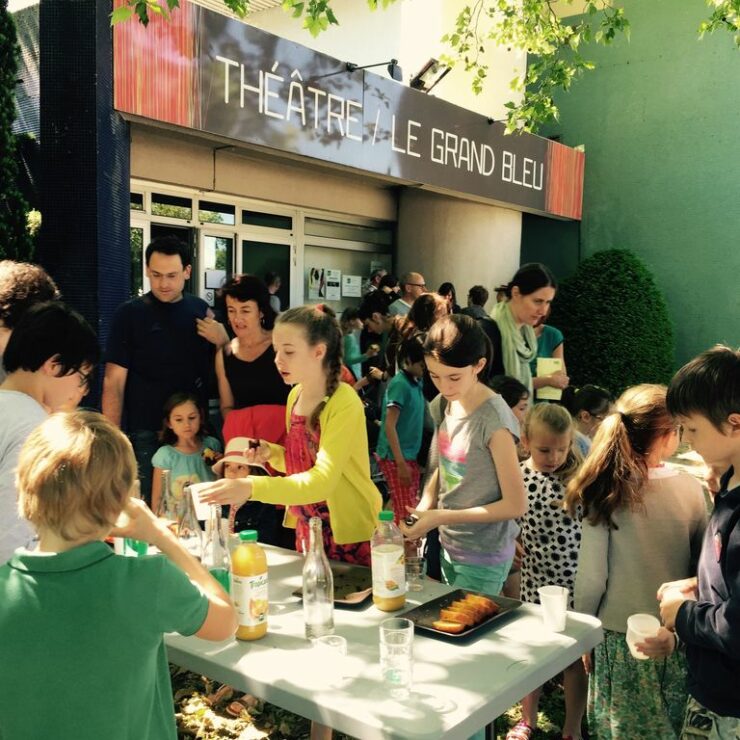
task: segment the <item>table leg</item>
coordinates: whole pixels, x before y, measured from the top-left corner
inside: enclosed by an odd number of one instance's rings
[[[333,733],[331,728],[314,721],[311,722],[310,740],[332,740]]]

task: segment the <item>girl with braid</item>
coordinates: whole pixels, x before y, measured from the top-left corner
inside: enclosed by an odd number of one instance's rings
[[[286,477],[251,477],[217,481],[204,491],[202,498],[206,503],[241,504],[249,499],[286,506],[286,525],[296,528],[296,550],[306,552],[308,545],[308,522],[313,515],[322,518],[325,551],[330,559],[370,566],[370,541],[381,506],[381,497],[370,477],[368,446],[363,405],[359,397],[349,385],[340,382],[343,340],[338,323],[319,307],[304,306],[287,310],[277,318],[273,332],[276,366],[286,384],[294,385],[287,399],[286,419],[287,431],[285,447],[260,440],[258,447],[244,450],[247,465],[270,463],[275,470],[286,473]]]

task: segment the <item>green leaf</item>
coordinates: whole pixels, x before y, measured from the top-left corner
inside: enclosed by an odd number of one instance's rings
[[[115,8],[111,15],[111,25],[127,21],[133,17],[134,13],[134,8],[130,6],[125,5]]]

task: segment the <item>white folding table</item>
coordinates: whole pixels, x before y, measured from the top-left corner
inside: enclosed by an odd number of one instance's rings
[[[418,631],[415,636],[413,693],[411,699],[402,703],[390,698],[382,683],[379,666],[378,625],[383,619],[404,614],[380,612],[370,601],[360,608],[335,609],[336,633],[348,639],[348,657],[342,666],[326,665],[325,654],[314,651],[304,636],[301,600],[291,593],[301,585],[302,555],[288,550],[266,546],[269,569],[270,609],[268,635],[252,643],[233,640],[216,643],[171,634],[165,637],[170,661],[352,736],[364,739],[467,738],[602,641],[601,622],[592,616],[569,612],[565,632],[553,633],[544,629],[539,606],[526,604],[465,641],[440,640]],[[423,591],[409,595],[405,611],[450,591],[449,587],[426,579]]]

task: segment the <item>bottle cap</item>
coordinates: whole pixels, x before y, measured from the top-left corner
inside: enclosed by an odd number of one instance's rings
[[[258,532],[255,530],[244,530],[239,533],[239,537],[240,541],[245,542],[256,542],[258,539]]]
[[[378,518],[381,521],[394,521],[394,513],[388,510],[380,511]]]

